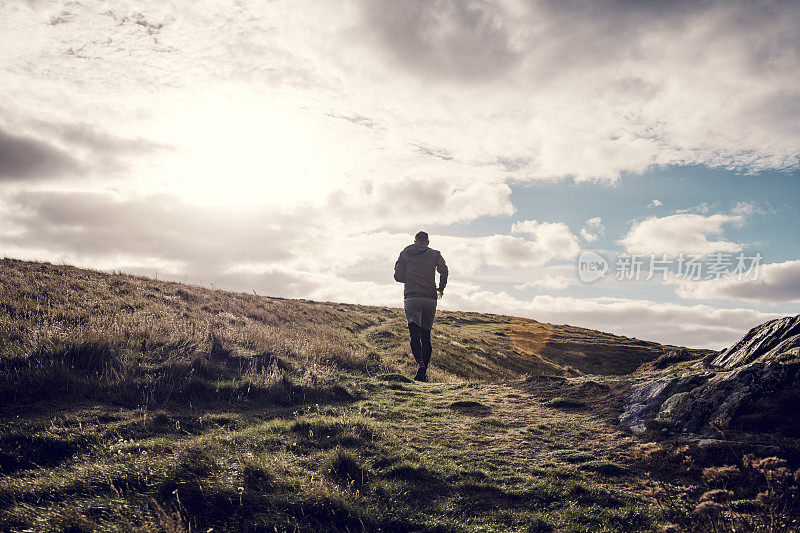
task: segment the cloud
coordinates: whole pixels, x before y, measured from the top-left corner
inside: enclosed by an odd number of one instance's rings
[[[74,14],[68,11],[64,10],[59,13],[58,15],[54,15],[51,19],[49,23],[51,25],[55,25],[72,22],[74,19]]]
[[[732,208],[731,212],[736,215],[740,216],[745,217],[752,215],[756,210],[756,205],[751,202],[739,202]]]
[[[800,301],[800,259],[778,263],[763,264],[744,273],[740,280],[738,275],[734,274],[728,279],[724,278],[698,281],[671,278],[670,283],[677,285],[675,293],[682,298],[697,300],[713,300],[746,301],[770,304],[775,304]],[[747,259],[746,267],[751,267],[752,259]],[[731,268],[736,266],[735,258]]]
[[[430,145],[454,145],[450,151],[455,156],[487,152],[484,161],[526,161],[514,175],[521,180],[570,176],[580,179],[615,180],[621,172],[640,172],[650,167],[669,164],[707,164],[750,172],[772,168],[796,168],[800,161],[797,141],[798,91],[791,80],[798,67],[800,40],[793,29],[800,20],[800,12],[789,2],[777,2],[767,11],[747,2],[657,3],[604,2],[597,4],[573,1],[453,3],[441,2],[399,2],[392,5],[404,14],[398,17],[385,8],[376,13],[377,2],[366,2],[365,28],[379,36],[375,51],[389,60],[382,76],[396,75],[396,62],[421,81],[419,94],[412,83],[392,83],[435,118],[441,134],[461,120],[472,117],[476,128],[465,127],[446,141],[431,139]],[[460,106],[450,106],[450,121],[434,107],[438,91],[458,91]],[[499,68],[481,68],[487,88],[465,86],[475,66],[487,63]],[[479,15],[462,17],[453,12],[475,7]],[[486,127],[496,131],[497,143],[486,142]],[[465,20],[490,28],[492,32],[475,31]],[[435,20],[440,31],[426,36],[425,31]],[[774,124],[794,142],[770,131]],[[723,109],[717,104],[721,93],[727,98]]]
[[[0,128],[0,181],[40,181],[79,171],[82,165],[66,152],[47,142],[33,137],[14,135],[7,132]]]
[[[580,231],[581,237],[586,241],[591,243],[597,241],[599,237],[605,235],[605,226],[603,225],[601,217],[597,217],[588,219]]]
[[[411,229],[422,224],[450,224],[469,221],[482,216],[508,216],[514,213],[514,208],[510,200],[511,190],[505,183],[446,161],[440,161],[428,167],[425,173],[401,173],[395,177],[386,175],[381,179],[367,179],[346,185],[330,193],[324,203],[325,209],[336,214],[336,218],[348,221],[349,226],[361,229],[372,228],[398,227]],[[459,178],[444,174],[449,170],[461,170]]]
[[[439,0],[432,2],[424,0],[410,0],[394,1],[388,4],[377,0],[365,0],[362,5],[367,27],[373,31],[376,38],[397,64],[427,77],[451,78],[473,82],[492,79],[506,72],[517,64],[521,56],[514,48],[514,30],[502,3],[493,1],[481,2],[461,2],[457,0]]]
[[[664,217],[651,217],[639,222],[635,222],[625,237],[618,241],[629,254],[666,254],[670,256],[676,256],[682,253],[706,255],[716,252],[736,252],[742,250],[742,244],[728,241],[709,239],[709,235],[720,235],[723,231],[723,226],[727,224],[740,224],[743,220],[742,216],[717,214],[708,216],[693,214],[677,214]]]
[[[539,222],[535,220],[526,220],[513,223],[511,229],[511,233],[521,233],[531,235],[535,240],[542,252],[551,257],[571,258],[578,253],[579,247],[577,238],[571,231],[567,225],[563,223],[551,223]]]
[[[177,197],[153,196],[124,199],[109,193],[31,193],[18,193],[5,201],[1,223],[5,231],[0,232],[0,242],[5,250],[18,250],[20,255],[30,256],[30,251],[46,251],[46,258],[65,256],[85,261],[89,259],[104,261],[109,257],[119,256],[156,258],[166,264],[181,264],[186,272],[198,277],[217,275],[226,264],[266,257],[273,261],[286,260],[292,256],[292,249],[301,237],[314,231],[313,221],[305,221],[303,226],[292,222],[294,216],[289,213],[265,213],[258,209],[190,206]],[[276,219],[282,220],[284,225],[276,225]]]
[[[679,209],[675,210],[675,214],[693,213],[698,214],[704,214],[710,212],[710,205],[706,202],[702,202],[695,206],[689,208],[683,209]]]
[[[664,204],[660,201],[656,199],[654,199],[646,206],[649,208],[659,207],[663,205]]]
[[[0,179],[17,181],[26,180],[43,182],[56,180],[64,184],[66,177],[71,181],[85,181],[87,177],[97,176],[107,183],[115,178],[128,177],[133,168],[147,168],[140,162],[143,157],[151,158],[159,153],[166,153],[175,149],[170,146],[147,138],[121,136],[101,127],[80,121],[74,122],[27,117],[0,107],[0,124]]]
[[[522,290],[533,288],[539,288],[557,290],[561,290],[575,284],[575,279],[561,275],[545,275],[542,278],[516,285],[515,284],[515,289]]]
[[[458,237],[440,236],[437,240],[439,247],[449,264],[456,258],[458,262],[450,265],[451,271],[469,275],[477,273],[486,267],[497,267],[506,270],[518,268],[530,268],[544,265],[555,259],[573,257],[577,252],[577,244],[573,235],[560,234],[561,230],[557,227],[556,231],[545,229],[531,239],[506,235],[498,235],[479,237]],[[554,246],[554,243],[560,243],[566,246]]]
[[[580,298],[545,295],[539,295],[529,300],[520,300],[504,292],[490,292],[473,285],[456,287],[454,283],[444,304],[449,308],[479,312],[492,312],[516,316],[523,316],[550,323],[575,325],[643,339],[672,344],[720,349],[731,345],[753,326],[783,315],[741,308],[735,309],[722,309],[704,305],[689,306],[635,299],[613,298]]]
[[[36,130],[54,135],[61,143],[68,144],[86,149],[94,156],[129,155],[139,155],[162,150],[171,150],[172,147],[155,141],[139,137],[135,138],[129,138],[121,137],[85,122],[52,122],[39,120],[32,123]]]
[[[777,211],[773,207],[767,204],[766,206],[760,205],[754,202],[748,201],[739,201],[731,209],[732,214],[744,217],[749,217],[753,215],[762,215],[773,214]]]
[[[774,2],[766,10],[746,1],[693,3],[557,2],[410,0],[386,3],[376,1],[295,3],[241,3],[233,8],[142,1],[133,9],[92,0],[69,6],[69,24],[48,25],[65,9],[41,2],[6,10],[0,21],[0,32],[9,36],[0,55],[4,89],[21,114],[32,117],[60,116],[73,122],[87,121],[131,132],[117,137],[156,140],[189,151],[203,168],[228,155],[187,142],[196,130],[190,119],[231,111],[240,101],[261,100],[265,91],[291,121],[299,109],[354,126],[360,133],[325,138],[325,146],[351,160],[374,159],[371,170],[391,175],[409,167],[408,155],[422,146],[475,169],[490,166],[517,180],[569,178],[614,181],[624,172],[640,172],[658,165],[708,165],[750,170],[797,168],[800,142],[797,76],[800,59],[800,12],[792,2]],[[358,169],[330,169],[331,182],[365,174]],[[233,130],[209,124],[206,130],[223,142]],[[251,132],[261,138],[276,124],[266,120]],[[210,108],[195,100],[208,94],[216,96]]]

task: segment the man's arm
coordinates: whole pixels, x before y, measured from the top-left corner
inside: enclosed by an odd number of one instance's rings
[[[394,279],[398,282],[405,282],[405,262],[402,253],[398,258],[398,259],[395,265],[394,275]]]
[[[442,293],[445,288],[447,283],[449,271],[444,259],[439,252],[437,259],[436,268],[440,275],[438,291]]]

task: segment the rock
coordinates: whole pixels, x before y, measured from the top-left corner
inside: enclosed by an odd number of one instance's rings
[[[766,361],[800,346],[800,315],[773,320],[752,328],[740,341],[716,356],[710,355],[703,362],[708,366],[730,369],[754,362]]]
[[[687,391],[708,379],[714,373],[706,372],[683,377],[667,376],[645,382],[634,387],[633,391],[626,397],[624,410],[620,418],[620,422],[629,427],[634,433],[641,433],[645,431],[647,423],[657,414],[665,400],[675,394]]]
[[[789,391],[800,391],[800,362],[773,361],[751,363],[733,370],[719,373],[702,385],[691,391],[683,409],[673,412],[669,420],[678,428],[684,431],[707,434],[713,433],[712,423],[721,429],[727,429],[734,425],[737,417],[746,413],[757,403],[761,404],[760,410],[769,410],[781,415],[792,413],[782,413],[786,406],[775,403]],[[746,430],[751,428],[741,427]]]
[[[668,377],[646,382],[636,387],[633,392],[626,398],[624,411],[620,417],[620,422],[629,427],[634,433],[642,433],[646,428],[646,424],[657,411],[666,396],[665,391],[674,379]]]
[[[777,360],[752,363],[729,371],[678,378],[662,378],[642,384],[626,401],[625,411],[620,418],[621,423],[629,426],[633,432],[642,433],[651,419],[655,420],[675,432],[712,436],[723,430],[733,427],[745,430],[755,430],[739,422],[739,417],[757,411],[771,411],[783,423],[796,424],[792,396],[787,396],[787,391],[800,395],[800,362],[796,359],[790,363]],[[780,398],[788,398],[788,402],[780,403]]]
[[[719,430],[735,429],[750,432],[777,432],[789,437],[800,437],[800,409],[796,408],[800,400],[800,315],[771,321],[750,330],[738,343],[719,354],[714,354],[705,363],[722,371],[702,371],[681,377],[666,375],[637,385],[626,399],[620,422],[638,433],[643,432],[653,420],[670,432],[696,435],[700,437],[714,437],[719,435]]]
[[[668,421],[672,419],[677,415],[675,414],[686,410],[690,392],[681,392],[672,395],[662,404],[656,416],[656,420],[661,421]]]

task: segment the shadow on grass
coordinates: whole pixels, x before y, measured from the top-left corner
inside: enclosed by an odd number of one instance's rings
[[[491,412],[491,408],[479,402],[470,400],[458,400],[460,401],[455,401],[449,404],[450,409],[465,415],[480,416],[488,416]]]
[[[10,434],[0,437],[0,474],[9,475],[21,470],[39,467],[51,467],[56,466],[76,454],[80,448],[78,443],[56,437],[32,435]]]

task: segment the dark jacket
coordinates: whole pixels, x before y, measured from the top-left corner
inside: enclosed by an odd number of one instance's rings
[[[444,290],[447,283],[448,273],[448,268],[440,252],[429,247],[416,244],[412,244],[406,247],[400,254],[395,266],[394,279],[398,282],[404,282],[404,298],[419,297],[437,298],[437,290],[435,280],[435,273],[437,269],[440,275],[439,290]]]

